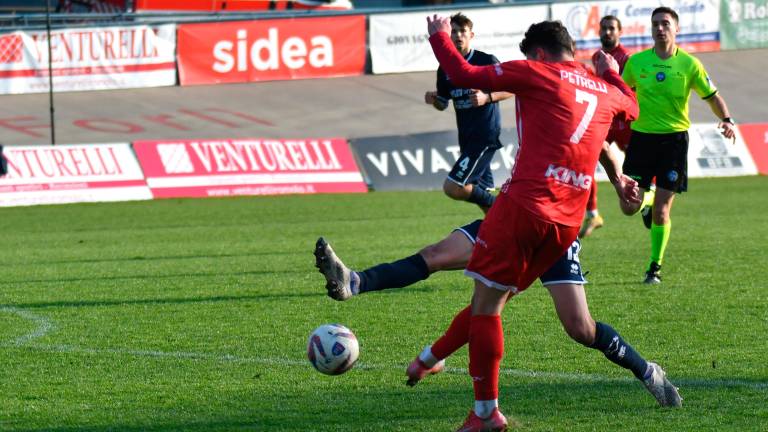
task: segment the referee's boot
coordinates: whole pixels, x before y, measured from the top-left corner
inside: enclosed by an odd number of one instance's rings
[[[327,295],[333,299],[339,301],[343,301],[348,299],[357,294],[356,290],[358,282],[357,275],[344,265],[342,261],[337,257],[332,248],[322,236],[317,241],[314,253],[316,261],[315,265],[326,278],[326,282]]]
[[[661,277],[660,273],[661,269],[661,265],[654,261],[650,263],[648,270],[646,271],[644,283],[650,285],[661,284]]]

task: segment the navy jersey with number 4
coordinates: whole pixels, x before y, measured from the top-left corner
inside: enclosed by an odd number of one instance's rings
[[[437,71],[437,95],[444,103],[451,99],[455,108],[460,147],[463,152],[470,146],[501,148],[499,138],[501,127],[499,108],[496,102],[478,107],[472,107],[470,99],[473,89],[456,87],[441,67]],[[474,49],[465,57],[469,64],[478,66],[489,65],[500,63],[495,56]],[[488,93],[488,89],[476,89]]]

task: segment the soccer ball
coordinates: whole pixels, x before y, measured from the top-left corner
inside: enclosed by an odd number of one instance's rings
[[[347,328],[338,324],[326,324],[319,327],[313,331],[309,338],[307,346],[307,355],[310,362],[316,370],[324,374],[331,375],[340,375],[352,368],[358,358],[359,352],[359,346],[356,336]]]

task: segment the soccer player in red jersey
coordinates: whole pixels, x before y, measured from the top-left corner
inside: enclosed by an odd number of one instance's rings
[[[596,51],[592,57],[593,68],[597,69],[598,58],[601,51],[612,56],[617,62],[619,66],[619,74],[621,74],[630,54],[620,42],[622,28],[620,20],[612,15],[607,15],[601,18],[599,34],[602,49]],[[588,236],[596,229],[602,227],[604,223],[603,218],[599,214],[597,202],[597,183],[593,181],[587,204],[587,211],[578,238],[584,238]],[[615,142],[623,152],[629,143],[630,129],[629,124],[619,119],[615,119],[606,138],[607,143]]]
[[[512,172],[482,224],[465,274],[475,279],[474,292],[470,306],[459,312],[446,332],[431,349],[436,358],[441,356],[440,350],[449,351],[468,334],[470,367],[475,396],[475,404],[460,431],[506,430],[507,421],[498,409],[498,387],[499,367],[503,352],[503,332],[500,315],[508,298],[525,289],[560,257],[577,237],[599,155],[614,116],[630,121],[638,116],[638,106],[633,93],[620,78],[616,61],[604,54],[600,56],[598,71],[605,79],[599,78],[573,59],[574,42],[561,22],[547,21],[531,25],[519,47],[528,59],[487,66],[473,66],[467,63],[450,41],[450,20],[435,16],[427,19],[431,45],[440,64],[456,85],[515,93],[519,149]],[[623,175],[619,189],[623,201],[639,202],[637,183]],[[556,303],[563,302],[565,308],[578,308],[577,302],[570,305],[566,293]]]

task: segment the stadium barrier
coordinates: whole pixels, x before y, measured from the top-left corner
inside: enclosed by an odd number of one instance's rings
[[[108,144],[65,145],[55,146],[19,146],[5,147],[2,153],[7,162],[8,173],[0,178],[0,206],[22,206],[40,204],[52,204],[86,202],[144,200],[152,198],[141,169],[128,143]]]
[[[366,182],[375,190],[438,190],[459,155],[455,131],[355,139],[350,142],[343,138],[286,140],[274,139],[247,139],[139,141],[133,143],[133,153],[128,143],[45,146],[13,146],[3,148],[2,155],[7,161],[8,174],[0,177],[0,206],[191,197],[328,193],[362,193],[368,190]],[[714,124],[693,124],[690,130],[689,174],[691,178],[754,175],[759,173],[768,174],[768,123],[741,125],[734,143],[722,137]],[[491,162],[495,181],[498,186],[507,178],[514,164],[518,143],[515,129],[503,129],[502,147]],[[608,179],[599,165],[594,177],[601,182]],[[616,151],[616,156],[622,163],[623,153]]]
[[[134,149],[154,198],[295,194],[367,192],[367,188],[346,140],[339,138],[325,139],[284,140],[268,139],[177,140],[173,141],[134,141]]]
[[[367,182],[374,190],[432,190],[442,188],[443,181],[459,157],[459,150],[456,131],[444,131],[406,135],[385,136],[353,139],[350,143],[359,161]],[[507,178],[514,163],[514,155],[517,149],[517,140],[516,129],[502,129],[501,140],[504,146],[495,155],[491,166],[496,184],[500,184]]]
[[[754,123],[752,124],[746,124],[738,125],[741,135],[747,146],[759,173],[764,175],[768,175],[768,123]]]
[[[143,26],[135,25],[84,28],[54,29],[52,36],[54,87],[58,91],[109,89],[174,85],[177,70],[181,85],[312,78],[359,75],[366,72],[366,53],[370,53],[372,74],[434,70],[437,66],[429,47],[424,29],[424,16],[436,11],[443,15],[458,12],[456,8],[437,7],[408,12],[374,10],[368,13],[352,11],[322,12],[302,16],[257,14],[253,15],[209,15],[206,22]],[[549,18],[563,21],[576,41],[578,59],[587,59],[599,45],[599,17],[608,14],[616,15],[623,23],[622,43],[632,52],[652,45],[648,15],[659,3],[655,0],[615,0],[591,2],[560,2],[520,5],[468,5],[462,8],[476,23],[476,48],[495,54],[502,62],[522,57],[517,46],[529,23]],[[754,0],[720,0],[676,5],[680,18],[679,45],[692,52],[768,47],[768,6]],[[0,34],[0,93],[33,93],[48,91],[47,40],[46,32],[35,30]],[[155,17],[138,15],[115,16],[119,19],[173,21],[175,16]],[[177,22],[205,19],[178,15]],[[246,21],[227,21],[246,17]]]
[[[145,87],[172,86],[176,84],[176,26],[172,24],[155,26],[100,27],[56,30],[51,32],[51,69],[55,92],[70,91],[115,89]],[[45,31],[19,31],[0,35],[0,94],[15,94],[49,92],[49,62],[48,37]]]
[[[442,188],[443,182],[459,155],[456,133],[448,131],[407,135],[398,135],[356,139],[351,141],[352,148],[356,153],[367,182],[375,190],[433,190]],[[689,131],[690,139],[688,157],[689,178],[754,175],[758,173],[754,160],[740,133],[733,142],[721,136],[714,123],[692,125]],[[496,185],[500,185],[508,176],[515,162],[518,145],[516,129],[503,129],[501,139],[504,146],[493,158],[492,168]],[[594,176],[599,181],[608,181],[607,175],[599,163]],[[613,146],[618,161],[623,164],[624,154]],[[768,140],[768,127],[764,126],[760,133]],[[763,142],[764,156],[768,154]]]
[[[428,41],[425,29],[425,17],[428,12],[409,12],[411,13],[373,14],[369,15],[369,48],[371,56],[372,70],[374,74],[411,72],[420,71],[435,71],[438,65]],[[545,4],[536,5],[499,7],[476,9],[465,11],[471,17],[475,34],[473,45],[476,49],[493,54],[502,61],[522,59],[519,46],[525,32],[531,23],[548,19],[549,6]],[[455,14],[461,10],[439,10],[442,15]]]

